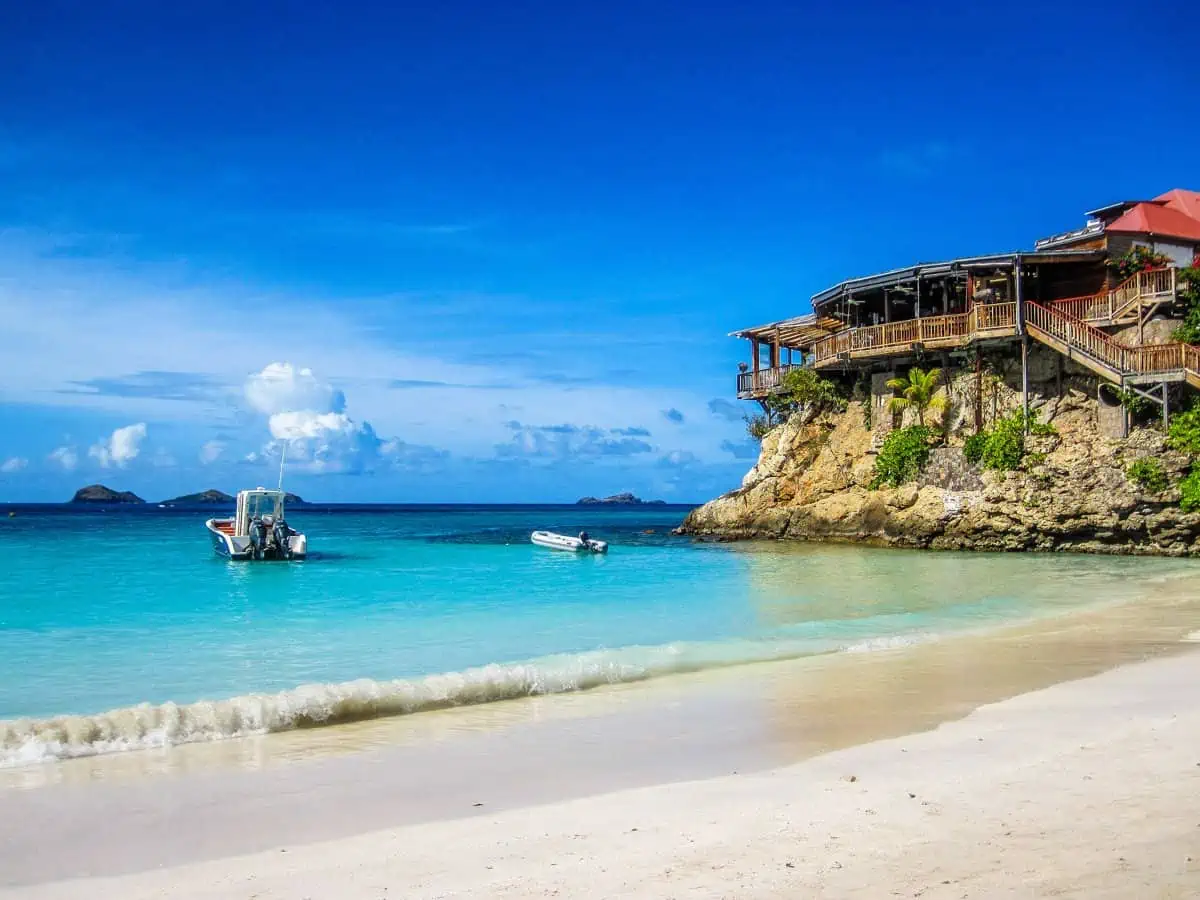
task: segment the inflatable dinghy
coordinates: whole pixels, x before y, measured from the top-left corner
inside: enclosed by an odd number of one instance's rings
[[[584,541],[579,538],[546,531],[534,531],[531,536],[531,540],[534,544],[552,549],[573,552],[607,553],[608,546],[607,542],[591,539]]]

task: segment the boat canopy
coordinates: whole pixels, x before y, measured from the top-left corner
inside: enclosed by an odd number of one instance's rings
[[[283,491],[260,488],[251,490],[240,491],[237,496],[237,505],[235,525],[235,534],[241,536],[248,535],[250,522],[269,515],[277,520],[284,517],[285,495]]]

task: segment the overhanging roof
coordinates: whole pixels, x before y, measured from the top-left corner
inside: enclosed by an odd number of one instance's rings
[[[745,329],[731,333],[730,336],[761,341],[771,343],[778,337],[780,346],[785,347],[805,348],[817,341],[844,328],[845,324],[841,320],[827,316],[820,317],[812,313]]]
[[[1102,259],[1103,251],[1091,250],[1060,250],[1053,251],[1016,252],[992,255],[960,258],[942,262],[919,263],[912,266],[844,281],[813,295],[811,299],[814,310],[821,304],[848,294],[889,287],[923,278],[943,276],[956,271],[965,271],[975,268],[999,268],[1012,267],[1019,256],[1023,263],[1046,263]]]

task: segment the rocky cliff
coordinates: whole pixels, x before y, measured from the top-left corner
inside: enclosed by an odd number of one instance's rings
[[[680,531],[719,539],[764,538],[854,542],[935,549],[1054,550],[1132,554],[1200,555],[1200,514],[1180,511],[1176,484],[1187,471],[1187,457],[1166,449],[1164,433],[1152,427],[1134,427],[1122,438],[1121,409],[1098,399],[1096,378],[1039,353],[1030,405],[1058,434],[1028,437],[1026,459],[1015,472],[985,471],[967,461],[961,446],[980,418],[986,423],[1020,406],[1020,396],[1009,364],[1000,360],[986,377],[975,371],[948,370],[946,382],[951,404],[945,419],[945,445],[935,450],[918,480],[895,488],[871,489],[875,458],[885,432],[898,423],[886,410],[886,395],[877,389],[839,414],[796,415],[764,436],[758,462],[737,489],[691,512]],[[1125,474],[1131,461],[1154,455],[1173,485],[1162,493],[1146,493]]]

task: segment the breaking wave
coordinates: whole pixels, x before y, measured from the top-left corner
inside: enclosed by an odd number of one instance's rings
[[[226,700],[137,705],[100,714],[0,721],[0,768],[125,751],[219,740],[337,724],[532,696],[581,691],[601,686],[636,682],[663,676],[756,663],[787,660],[836,651],[857,652],[892,649],[931,639],[932,634],[871,639],[842,645],[810,640],[752,640],[682,643],[554,655],[520,663],[488,665],[454,672],[414,678],[379,681],[368,679],[332,684],[308,684],[275,694],[249,694]]]

